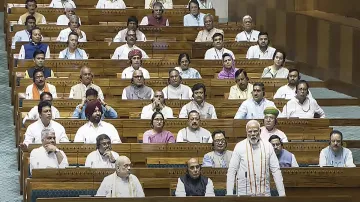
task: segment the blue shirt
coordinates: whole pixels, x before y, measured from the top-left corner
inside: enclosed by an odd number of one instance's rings
[[[242,103],[237,112],[234,118],[235,119],[263,119],[264,117],[264,109],[267,107],[276,107],[274,103],[275,102],[270,101],[265,98],[264,98],[259,102],[261,103],[256,102],[253,98],[249,98]]]
[[[112,108],[111,107],[108,111],[106,108],[107,107],[102,106],[102,111],[103,111],[101,119],[102,121],[105,118],[116,119],[117,117],[117,112]],[[82,119],[87,119],[85,113],[86,105],[86,103],[80,111],[80,105],[78,105],[73,113],[73,117],[75,118]]]

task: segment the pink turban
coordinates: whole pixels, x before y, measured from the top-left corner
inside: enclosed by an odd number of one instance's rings
[[[136,56],[140,56],[141,59],[142,57],[142,52],[141,51],[137,49],[135,49],[131,50],[128,54],[129,61],[130,59],[131,61],[132,57]]]
[[[101,113],[103,113],[102,109],[102,105],[101,104],[98,100],[93,100],[95,101],[88,102],[86,103],[85,114],[87,118],[91,117],[94,112],[96,107],[98,107],[98,108]]]

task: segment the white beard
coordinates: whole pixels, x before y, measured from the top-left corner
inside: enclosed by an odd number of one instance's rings
[[[258,138],[254,139],[249,138],[251,139],[249,139],[250,144],[254,145],[258,143],[259,141],[259,139]]]

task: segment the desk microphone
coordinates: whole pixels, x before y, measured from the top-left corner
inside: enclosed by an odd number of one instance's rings
[[[77,148],[77,163],[76,167],[79,167],[79,150]]]
[[[245,183],[246,187],[245,191],[245,195],[247,195],[247,172],[245,170],[245,178],[246,182]]]
[[[236,181],[236,187],[235,185],[236,189],[236,196],[239,196],[238,187],[238,182],[239,178],[237,176]]]

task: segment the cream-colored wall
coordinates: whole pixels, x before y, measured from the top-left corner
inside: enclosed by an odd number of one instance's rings
[[[216,15],[219,16],[219,21],[222,22],[227,22],[228,16],[228,0],[211,0],[213,4],[213,6],[216,12]]]

